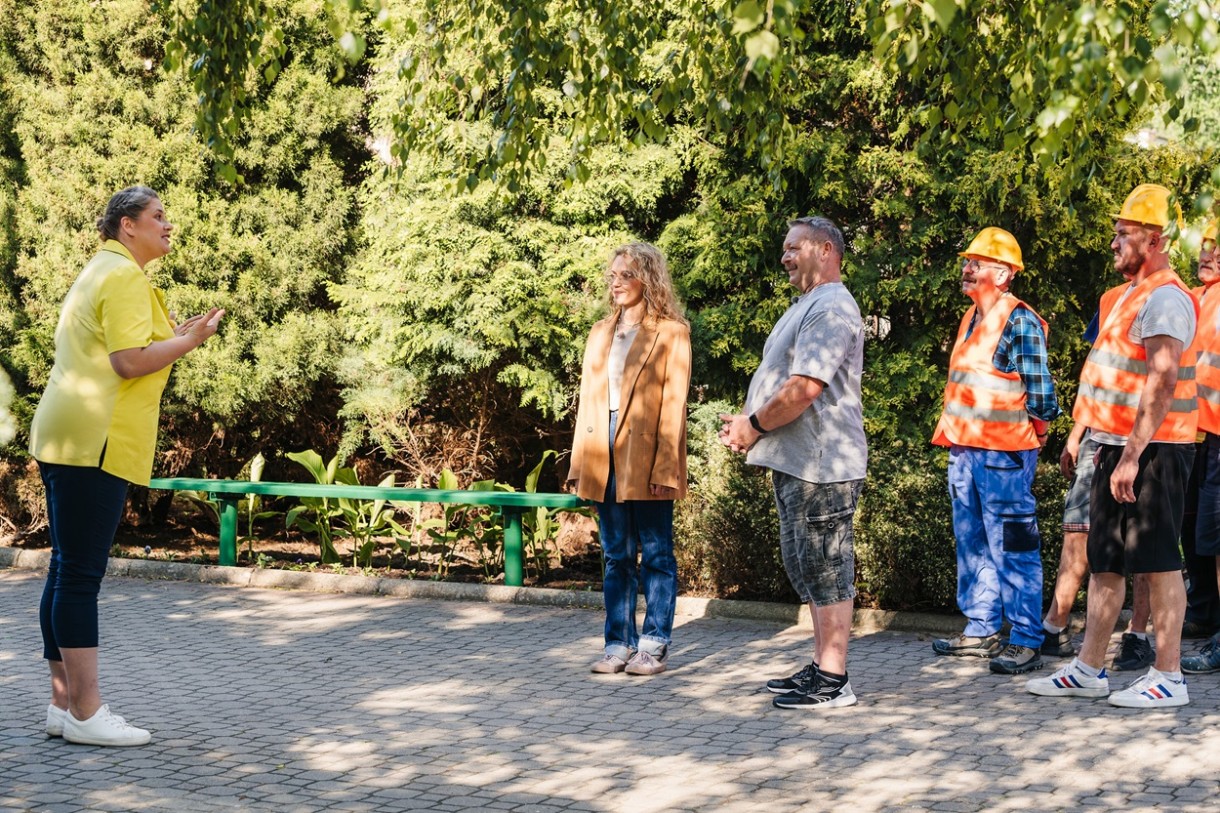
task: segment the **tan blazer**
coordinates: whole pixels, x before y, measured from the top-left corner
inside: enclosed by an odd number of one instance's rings
[[[624,368],[616,434],[614,439],[615,501],[659,499],[649,494],[650,483],[675,488],[679,499],[687,490],[686,440],[687,402],[691,364],[690,331],[687,325],[671,320],[644,320],[629,349]],[[583,358],[580,396],[568,480],[579,480],[577,492],[582,498],[603,502],[610,473],[608,386],[608,361],[615,324],[612,316],[595,323],[590,333]]]

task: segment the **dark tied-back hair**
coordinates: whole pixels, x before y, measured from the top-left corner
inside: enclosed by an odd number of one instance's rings
[[[159,197],[156,191],[148,187],[137,185],[120,190],[113,195],[108,202],[104,212],[96,221],[96,228],[104,239],[113,240],[118,238],[121,221],[124,217],[135,219],[147,208],[151,201]]]

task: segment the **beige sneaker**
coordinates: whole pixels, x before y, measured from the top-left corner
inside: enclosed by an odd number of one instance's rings
[[[108,705],[103,705],[92,717],[84,721],[77,720],[70,712],[67,713],[63,728],[64,741],[80,744],[107,746],[135,746],[147,744],[152,738],[149,731],[132,726],[121,717],[110,712]]]
[[[625,666],[625,672],[630,675],[645,676],[658,674],[666,670],[667,648],[661,651],[659,657],[642,650],[637,652]]]
[[[591,672],[598,674],[613,674],[623,672],[629,663],[622,658],[606,652],[603,657],[594,663],[591,668]]]

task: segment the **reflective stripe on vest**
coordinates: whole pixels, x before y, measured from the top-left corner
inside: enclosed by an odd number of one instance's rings
[[[1196,372],[1198,403],[1198,430],[1220,435],[1220,326],[1216,323],[1220,316],[1220,288],[1202,286],[1193,290],[1200,305],[1199,322],[1192,348],[1196,351]]]
[[[1073,414],[1075,420],[1097,430],[1125,436],[1131,433],[1147,377],[1146,350],[1128,340],[1128,334],[1142,307],[1154,290],[1165,285],[1173,285],[1187,294],[1191,293],[1172,270],[1166,269],[1151,275],[1133,289],[1121,303],[1103,302],[1104,313],[1097,341],[1082,369],[1079,392]],[[1195,352],[1192,346],[1184,349],[1179,364],[1178,375],[1168,413],[1151,440],[1164,442],[1194,442],[1197,424],[1195,373]],[[1191,294],[1197,317],[1199,304]],[[1108,298],[1116,289],[1107,292]]]
[[[1026,408],[1026,389],[1018,373],[1001,372],[995,368],[993,359],[1000,340],[1014,310],[1022,306],[1033,312],[1032,308],[1009,294],[1005,294],[970,330],[971,321],[978,310],[972,306],[962,319],[950,360],[950,367],[944,395],[944,407],[931,442],[944,446],[957,445],[1005,451],[1036,449],[1039,445]],[[1045,335],[1047,325],[1034,313],[1041,323]]]

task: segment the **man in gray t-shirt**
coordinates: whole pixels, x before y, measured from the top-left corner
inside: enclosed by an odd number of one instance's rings
[[[748,463],[770,468],[781,527],[781,549],[786,572],[800,599],[810,605],[815,631],[813,663],[789,677],[769,680],[766,687],[775,694],[774,706],[786,709],[818,709],[851,705],[857,702],[847,677],[846,660],[854,597],[853,520],[866,469],[867,451],[862,419],[861,386],[864,331],[858,306],[840,280],[844,243],[841,231],[827,218],[813,217],[790,221],[782,258],[790,283],[801,292],[774,328],[764,348],[762,361],[750,384],[744,414],[722,416],[721,441],[732,450],[746,453]]]
[[[1049,677],[1028,681],[1026,690],[1038,696],[1108,697],[1109,704],[1126,708],[1173,708],[1190,702],[1180,663],[1180,638],[1186,603],[1179,544],[1186,491],[1193,460],[1197,426],[1194,335],[1199,307],[1169,263],[1170,190],[1160,185],[1142,184],[1132,191],[1115,217],[1113,250],[1115,269],[1133,284],[1101,324],[1097,340],[1083,367],[1073,417],[1093,429],[1099,444],[1090,500],[1088,622],[1079,656]],[[1141,574],[1147,581],[1156,636],[1155,662],[1146,674],[1123,689],[1111,692],[1105,662],[1112,632],[1120,611],[1126,573]]]

